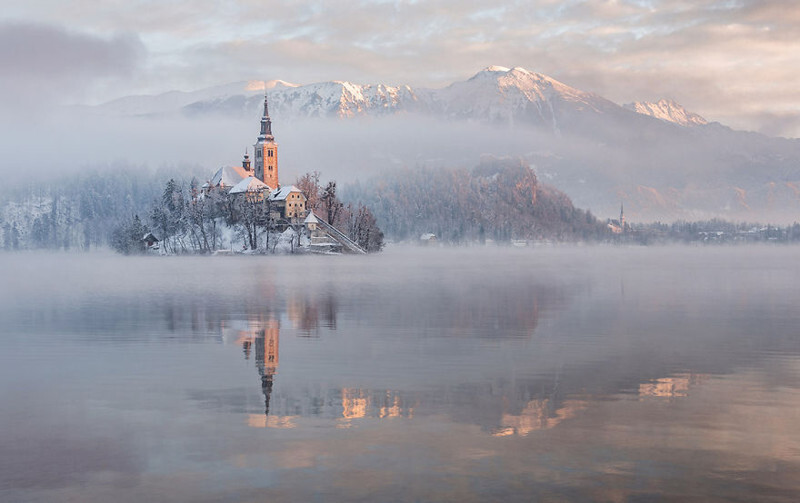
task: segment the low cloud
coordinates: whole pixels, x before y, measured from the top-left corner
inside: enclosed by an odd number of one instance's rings
[[[138,37],[131,35],[119,35],[111,37],[101,37],[85,33],[70,31],[60,27],[42,24],[18,23],[0,23],[0,67],[4,68],[0,76],[0,99],[7,109],[11,108],[21,113],[52,103],[62,103],[85,99],[102,86],[132,76],[144,57],[145,49]]]
[[[488,6],[455,0],[416,2],[363,1],[354,8],[335,3],[272,1],[268,8],[257,0],[237,0],[223,4],[206,0],[188,6],[178,3],[152,4],[138,0],[112,0],[106,9],[80,9],[57,1],[49,6],[15,6],[11,15],[113,35],[109,38],[75,34],[58,29],[23,25],[15,38],[38,38],[74,51],[57,58],[52,51],[43,56],[58,71],[67,71],[71,54],[92,54],[92,65],[83,61],[74,68],[79,76],[115,75],[135,67],[144,46],[150,57],[136,80],[116,95],[196,89],[230,81],[277,78],[300,83],[328,80],[349,80],[362,83],[407,83],[417,87],[439,87],[468,77],[487,65],[520,66],[555,77],[567,84],[603,95],[619,103],[670,97],[703,116],[741,128],[796,135],[798,130],[749,120],[757,114],[785,115],[796,111],[800,93],[795,85],[800,75],[800,6],[777,0],[700,0],[693,2],[642,0],[505,2]],[[16,63],[34,75],[45,73],[32,59]],[[121,30],[131,30],[142,39],[113,36]],[[16,50],[2,48],[5,59]]]

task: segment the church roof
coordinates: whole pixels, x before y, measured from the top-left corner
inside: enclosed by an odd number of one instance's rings
[[[269,191],[269,187],[265,183],[258,179],[252,176],[248,176],[236,184],[230,191],[231,194],[250,192],[254,192],[266,190]]]
[[[319,221],[315,215],[314,216],[313,210],[308,212],[308,214],[304,221],[304,223],[308,224],[309,223],[319,223]]]
[[[251,175],[239,166],[227,166],[219,169],[212,178],[210,184],[213,187],[230,187],[234,186],[244,179]]]
[[[293,192],[298,193],[302,193],[298,187],[292,185],[288,186],[279,187],[277,190],[270,194],[270,200],[277,201],[286,200],[289,194]]]

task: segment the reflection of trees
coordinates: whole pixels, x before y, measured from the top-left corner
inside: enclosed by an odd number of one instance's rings
[[[338,303],[333,292],[328,291],[316,296],[312,296],[305,293],[299,292],[289,298],[287,305],[287,313],[289,318],[292,322],[294,327],[305,335],[317,334],[319,330],[321,321],[324,328],[335,330],[337,325],[337,317]]]
[[[261,381],[261,388],[264,399],[264,414],[250,416],[247,423],[255,427],[285,428],[294,426],[294,419],[299,416],[335,419],[338,427],[351,427],[366,419],[412,418],[416,415],[445,411],[455,421],[478,425],[486,432],[495,436],[526,436],[536,431],[551,429],[580,414],[583,410],[592,406],[592,395],[613,395],[619,393],[621,388],[637,390],[640,396],[665,397],[685,397],[690,387],[703,382],[703,375],[680,374],[633,383],[616,381],[599,385],[596,389],[586,389],[585,380],[589,373],[596,374],[595,366],[579,371],[577,381],[574,374],[507,381],[501,380],[488,383],[465,383],[456,387],[425,392],[361,388],[339,388],[295,390],[289,403],[271,404],[273,388],[279,363],[280,323],[274,313],[244,321],[223,321],[223,333],[229,341],[232,335],[243,350],[245,359],[253,359]],[[299,295],[291,298],[287,306],[293,326],[301,335],[335,323],[336,305],[332,296],[317,296]],[[516,311],[523,303],[512,303],[509,308]]]
[[[202,332],[204,324],[220,327],[223,340],[234,341],[241,346],[246,360],[253,360],[259,375],[264,402],[263,414],[253,415],[247,420],[253,426],[276,428],[292,427],[297,417],[314,417],[335,420],[340,427],[358,426],[359,421],[412,417],[429,414],[445,413],[456,421],[479,425],[482,430],[493,435],[523,436],[555,427],[579,414],[593,403],[592,396],[609,396],[633,391],[642,396],[683,397],[691,385],[699,383],[697,375],[670,375],[664,368],[643,367],[632,375],[620,375],[605,361],[571,367],[567,373],[547,374],[538,377],[472,382],[426,390],[333,386],[325,388],[296,389],[289,383],[282,383],[282,390],[290,393],[286,400],[277,400],[273,393],[279,361],[280,330],[287,327],[299,336],[317,336],[338,327],[339,293],[327,284],[316,289],[276,290],[267,282],[258,292],[261,299],[269,299],[270,308],[266,311],[263,302],[249,296],[235,307],[245,313],[242,319],[230,319],[231,304],[198,301],[182,311],[166,303],[166,319],[170,326],[179,330],[183,327]],[[408,330],[421,325],[452,333],[483,337],[514,337],[533,334],[541,317],[570,303],[572,290],[558,286],[513,280],[504,285],[482,285],[472,279],[458,285],[445,281],[413,286],[412,292],[390,299],[379,289],[371,300],[369,309],[355,312],[369,323],[378,320],[399,320]]]
[[[443,334],[471,334],[495,338],[529,336],[534,333],[542,316],[550,312],[561,309],[570,301],[572,292],[562,287],[525,282],[520,279],[504,284],[493,284],[478,280],[453,280],[445,277],[431,279],[413,286],[413,290],[395,298],[387,297],[374,299],[375,308],[370,316],[384,320],[395,320],[410,328],[435,329]]]

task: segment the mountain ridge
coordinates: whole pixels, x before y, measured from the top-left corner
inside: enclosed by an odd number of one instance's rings
[[[759,133],[734,130],[689,111],[674,101],[639,102],[621,106],[601,96],[575,88],[553,78],[518,67],[488,66],[467,79],[438,89],[414,88],[409,85],[356,84],[342,80],[303,85],[277,83],[267,90],[270,112],[277,124],[286,125],[297,120],[312,120],[285,130],[296,135],[289,147],[313,144],[314,148],[295,152],[294,162],[313,170],[322,165],[363,173],[376,169],[431,162],[470,163],[484,153],[525,157],[540,177],[567,193],[577,206],[590,209],[596,214],[615,215],[622,201],[630,218],[655,220],[724,218],[792,221],[800,209],[800,139],[773,138]],[[181,102],[163,98],[172,108],[145,107],[143,111],[157,117],[171,115],[215,127],[219,117],[233,119],[245,129],[256,123],[263,101],[263,87],[239,83],[237,87],[202,90],[193,96],[179,95]]]
[[[641,114],[657,118],[666,121],[689,127],[709,124],[707,120],[698,114],[688,111],[681,105],[672,100],[666,99],[661,99],[656,102],[634,102],[622,105],[623,107]]]
[[[409,85],[363,84],[339,80],[325,81],[308,84],[297,84],[279,80],[266,81],[272,111],[277,116],[309,118],[320,117],[348,118],[403,113],[414,113],[457,120],[464,119],[516,125],[525,124],[542,126],[559,133],[558,107],[566,113],[580,111],[594,113],[606,113],[623,109],[662,119],[666,114],[657,115],[645,107],[620,106],[596,94],[577,89],[544,74],[533,72],[519,66],[511,68],[493,65],[485,68],[464,81],[458,81],[441,88],[413,87]],[[221,114],[258,114],[265,81],[242,81],[188,92],[172,91],[156,95],[127,96],[92,108],[100,112],[123,115],[181,114],[191,116]],[[701,117],[684,110],[685,117]],[[684,109],[676,104],[675,109]],[[673,120],[676,124],[687,125]]]

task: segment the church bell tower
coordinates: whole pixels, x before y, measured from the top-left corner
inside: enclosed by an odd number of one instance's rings
[[[254,172],[255,176],[266,184],[271,189],[275,189],[279,186],[278,175],[278,162],[277,153],[278,147],[271,130],[271,120],[269,115],[267,95],[265,88],[263,117],[261,119],[261,130],[254,148]]]

